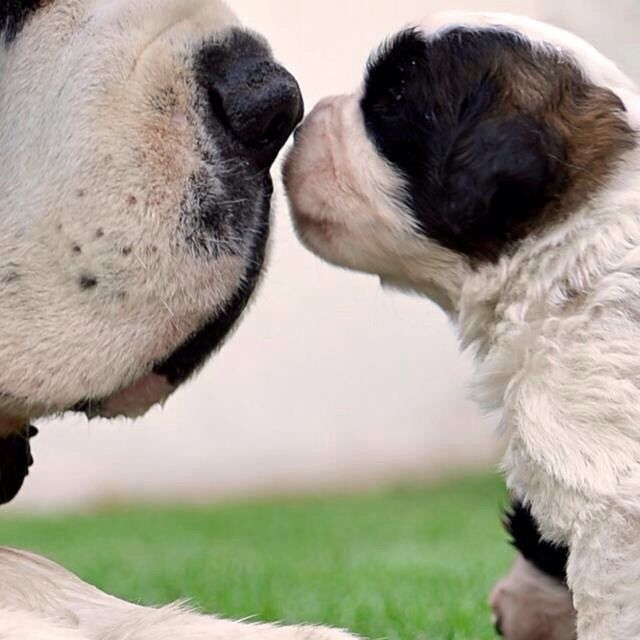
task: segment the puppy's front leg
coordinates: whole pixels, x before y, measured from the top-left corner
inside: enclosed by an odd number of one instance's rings
[[[578,640],[635,640],[640,638],[640,538],[637,533],[640,529],[640,515],[618,508],[607,512],[597,525],[588,527],[573,539],[568,569],[568,579],[573,592],[578,615]]]

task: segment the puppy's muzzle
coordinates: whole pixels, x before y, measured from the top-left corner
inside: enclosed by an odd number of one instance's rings
[[[268,57],[252,57],[248,59],[238,59],[226,68],[224,74],[205,77],[206,87],[212,109],[219,121],[241,145],[250,161],[259,169],[269,168],[292,132],[302,119],[304,112],[303,100],[298,83],[288,71]]]

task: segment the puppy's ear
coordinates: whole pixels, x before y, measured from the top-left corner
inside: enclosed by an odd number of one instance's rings
[[[510,117],[498,117],[475,123],[469,130],[461,132],[455,141],[442,170],[444,194],[442,222],[454,243],[467,246],[469,253],[491,253],[491,245],[502,245],[509,240],[511,235],[521,235],[521,226],[540,213],[558,191],[563,181],[565,149],[560,137],[554,134],[543,124],[530,117],[517,115]]]

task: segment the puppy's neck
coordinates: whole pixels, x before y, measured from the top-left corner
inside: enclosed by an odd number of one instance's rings
[[[500,374],[497,378],[494,366],[492,385],[502,390],[495,397],[501,397],[505,387],[523,366],[528,351],[549,325],[589,314],[597,321],[599,297],[606,288],[609,297],[613,286],[618,291],[621,305],[637,305],[640,312],[640,150],[636,149],[627,155],[624,162],[599,193],[563,222],[539,235],[524,241],[515,253],[468,275],[456,304],[456,318],[462,345],[475,351],[482,370],[488,360],[501,360]],[[500,405],[498,401],[481,398],[482,402],[491,406]]]

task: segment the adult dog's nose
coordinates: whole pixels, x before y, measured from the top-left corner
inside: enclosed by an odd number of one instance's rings
[[[303,100],[298,83],[290,73],[272,59],[269,51],[263,50],[261,43],[248,34],[236,34],[231,40],[206,51],[201,60],[199,80],[206,92],[211,109],[216,118],[242,146],[249,160],[260,169],[268,168],[272,164],[281,148],[304,115]]]
[[[213,84],[208,92],[214,110],[223,122],[248,151],[252,160],[260,167],[270,166],[286,141],[303,116],[303,101],[298,84],[291,74],[278,64],[268,59],[249,60],[234,67],[225,78]]]

